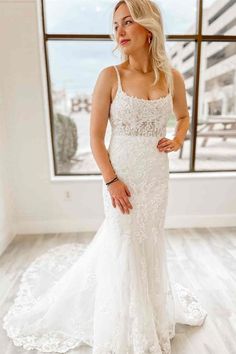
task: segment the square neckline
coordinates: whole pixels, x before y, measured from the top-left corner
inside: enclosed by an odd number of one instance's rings
[[[147,99],[138,97],[134,95],[130,95],[125,92],[122,87],[120,73],[119,75],[119,71],[116,64],[114,67],[116,71],[118,78],[118,90],[116,91],[119,91],[125,96],[129,98],[141,101],[150,102],[154,102],[161,101],[169,97],[170,95],[170,91],[167,95],[163,96],[158,97],[160,98],[154,99]],[[112,103],[113,103],[116,97],[117,96],[115,96]],[[169,91],[169,88],[168,90]]]

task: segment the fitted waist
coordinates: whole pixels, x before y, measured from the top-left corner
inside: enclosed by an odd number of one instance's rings
[[[145,121],[135,125],[127,124],[123,124],[113,125],[112,128],[112,134],[121,136],[125,135],[130,136],[137,136],[152,137],[165,136],[166,132],[166,127],[164,126],[153,124],[153,122],[151,122]]]
[[[132,136],[126,135],[112,134],[109,144],[108,149],[109,154],[113,157],[122,159],[126,160],[127,158],[134,160],[137,158],[147,160],[145,161],[155,160],[161,157],[166,159],[168,155],[164,152],[160,152],[157,147],[158,141],[164,136]]]
[[[129,143],[127,144],[137,143],[137,141],[141,142],[144,144],[152,145],[153,143],[158,142],[161,138],[165,137],[165,134],[160,134],[160,133],[156,135],[142,135],[124,134],[123,132],[115,131],[117,130],[113,131],[111,134],[110,143],[118,141],[122,142],[123,141]]]
[[[165,176],[168,171],[168,154],[164,152],[159,151],[157,147],[158,142],[161,137],[128,136],[126,135],[112,135],[108,149],[109,156],[111,163],[115,170],[119,175],[124,177],[129,175],[138,180],[143,178],[144,174],[146,176],[150,175],[150,176],[161,171]]]

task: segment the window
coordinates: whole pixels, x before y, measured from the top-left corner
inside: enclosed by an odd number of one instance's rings
[[[219,42],[212,42],[209,46],[205,41],[202,46],[202,52],[200,81],[199,104],[203,109],[198,117],[197,131],[196,158],[195,170],[225,170],[236,169],[236,109],[235,105],[236,97],[236,53],[231,54],[229,49],[234,47],[235,43]]]
[[[235,101],[236,79],[236,0],[199,0],[179,1],[177,6],[175,0],[160,0],[156,1],[162,12],[167,43],[166,48],[173,66],[181,72],[185,81],[188,108],[191,124],[182,149],[169,154],[170,172],[219,171],[227,171],[236,170],[236,105]],[[48,88],[48,94],[50,111],[51,143],[53,148],[54,174],[60,176],[100,175],[100,173],[90,150],[89,132],[92,92],[99,71],[104,67],[120,63],[120,52],[111,52],[115,47],[109,36],[112,31],[112,11],[116,2],[112,0],[59,0],[41,0]],[[176,121],[174,116],[168,119],[167,138],[173,135]],[[108,147],[111,131],[110,124],[108,123],[105,143]]]

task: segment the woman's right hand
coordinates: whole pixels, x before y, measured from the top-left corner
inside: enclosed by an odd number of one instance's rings
[[[131,194],[126,184],[119,180],[112,182],[108,187],[108,190],[111,196],[112,202],[113,207],[114,207],[118,206],[123,214],[125,213],[129,214],[131,212],[128,210],[133,208],[128,198],[129,196],[130,198]]]

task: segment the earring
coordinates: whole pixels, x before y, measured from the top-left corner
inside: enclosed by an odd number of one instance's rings
[[[149,45],[151,42],[152,37],[150,35],[148,38]]]

